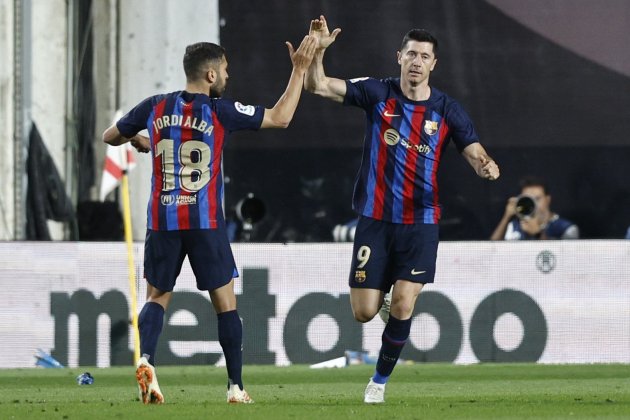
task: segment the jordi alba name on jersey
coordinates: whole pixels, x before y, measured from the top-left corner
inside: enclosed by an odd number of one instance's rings
[[[153,167],[151,194],[148,203],[147,228],[154,230],[214,229],[223,219],[223,195],[222,153],[227,134],[233,131],[260,128],[264,113],[264,107],[246,105],[223,98],[211,98],[206,95],[179,91],[147,98],[117,122],[117,126],[122,135],[129,138],[146,128],[150,136]]]
[[[343,104],[364,108],[366,115],[366,131],[361,165],[355,186],[353,200],[353,209],[362,215],[384,221],[407,224],[420,223],[437,224],[440,218],[441,211],[438,196],[437,173],[441,155],[451,138],[460,152],[468,145],[478,141],[471,119],[457,102],[442,92],[432,87],[429,100],[423,101],[411,101],[402,94],[399,78],[382,79],[363,78],[346,81],[347,92]]]

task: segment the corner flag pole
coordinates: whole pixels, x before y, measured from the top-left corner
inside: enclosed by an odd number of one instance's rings
[[[131,314],[134,343],[134,351],[133,364],[135,365],[140,357],[140,341],[138,325],[137,304],[136,281],[133,242],[130,204],[127,168],[124,168],[121,182],[121,190],[123,205],[123,215],[125,240],[127,247],[128,271],[131,306],[130,310]],[[127,154],[126,148],[121,148]]]

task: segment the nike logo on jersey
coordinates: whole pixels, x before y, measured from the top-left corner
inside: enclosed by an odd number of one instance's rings
[[[424,271],[418,271],[414,269],[412,269],[411,272],[412,275],[417,275],[425,273],[426,271],[422,270]]]
[[[390,112],[386,111],[382,114],[386,117],[398,117],[401,115],[399,114],[391,114]]]

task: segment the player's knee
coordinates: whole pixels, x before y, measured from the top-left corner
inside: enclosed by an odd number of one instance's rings
[[[364,323],[368,322],[373,319],[377,312],[366,310],[365,308],[361,308],[359,309],[353,309],[353,314],[355,319],[359,322]]]
[[[400,319],[406,319],[410,318],[413,314],[414,306],[413,302],[401,300],[399,302],[393,301],[391,307],[390,312],[395,318]]]

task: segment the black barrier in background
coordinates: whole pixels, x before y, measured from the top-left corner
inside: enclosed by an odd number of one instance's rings
[[[493,183],[478,178],[453,146],[444,155],[440,174],[440,199],[444,209],[440,230],[441,240],[487,240],[503,214],[507,198],[519,194],[519,178],[525,174],[537,174],[547,178],[552,199],[552,209],[579,225],[582,238],[623,238],[630,223],[630,147],[537,147],[517,149],[506,147],[494,148],[492,154],[502,167],[501,179]],[[360,152],[354,149],[269,149],[259,150],[225,152],[226,189],[226,206],[228,218],[235,220],[234,207],[250,191],[265,201],[266,214],[250,237],[252,242],[308,242],[333,241],[332,230],[336,224],[344,223],[356,217],[350,206],[354,182],[360,159]]]
[[[279,0],[249,3],[246,8],[237,2],[220,0],[221,44],[227,49],[230,75],[226,95],[242,102],[272,106],[285,87],[291,67],[284,41],[289,40],[296,46],[307,31],[309,21],[324,12],[332,28],[339,26],[343,31],[324,59],[328,75],[343,78],[364,76],[385,77],[399,74],[395,53],[406,30],[421,26],[433,32],[441,42],[438,64],[431,82],[461,102],[473,118],[483,143],[501,165],[502,178],[494,184],[477,179],[452,146],[446,152],[439,176],[441,183],[440,196],[444,209],[441,233],[442,239],[487,239],[501,216],[507,196],[518,194],[518,179],[525,175],[538,175],[548,180],[553,197],[552,208],[579,225],[584,238],[622,238],[630,222],[630,188],[629,184],[630,128],[630,78],[573,53],[525,27],[482,0],[365,1],[361,2],[294,2]],[[225,150],[225,169],[232,182],[226,187],[227,209],[251,190],[269,206],[267,217],[251,239],[263,241],[307,241],[330,240],[333,225],[346,222],[354,216],[350,209],[352,187],[359,162],[365,126],[362,110],[348,108],[305,93],[289,129],[234,133]],[[595,38],[598,34],[597,28],[589,28]],[[550,1],[550,13],[557,12]],[[617,7],[630,8],[618,2]]]

